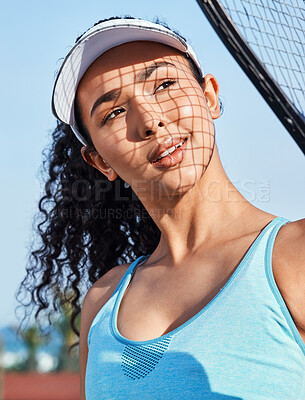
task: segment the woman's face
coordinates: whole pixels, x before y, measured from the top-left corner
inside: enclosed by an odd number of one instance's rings
[[[205,92],[193,75],[188,61],[180,52],[168,46],[152,42],[131,42],[111,49],[98,58],[87,70],[78,87],[77,96],[83,122],[89,132],[97,153],[91,153],[90,162],[112,181],[118,176],[130,184],[139,197],[157,195],[166,196],[184,193],[196,184],[203,174],[210,160],[214,143],[214,128],[212,119],[219,117],[219,108],[217,94],[218,87],[213,75],[206,76]],[[158,162],[154,162],[160,145],[166,143],[172,145],[171,140],[175,140],[174,144],[183,141],[183,146],[163,158]]]

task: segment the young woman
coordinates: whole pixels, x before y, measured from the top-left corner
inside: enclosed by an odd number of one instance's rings
[[[217,81],[211,73],[204,76],[194,52],[181,36],[161,25],[137,19],[114,19],[100,22],[80,37],[65,59],[58,74],[53,93],[53,110],[60,122],[54,134],[47,193],[40,203],[46,221],[39,227],[44,246],[34,253],[29,275],[36,277],[32,298],[43,310],[48,306],[48,290],[59,285],[66,296],[70,295],[76,316],[79,311],[80,292],[87,281],[94,282],[82,303],[80,338],[81,399],[277,399],[303,399],[305,395],[305,304],[304,295],[305,273],[305,219],[293,222],[259,209],[247,201],[231,183],[222,166],[215,140],[214,120],[220,116]]]

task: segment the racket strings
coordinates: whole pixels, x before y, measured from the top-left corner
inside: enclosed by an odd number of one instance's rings
[[[224,8],[252,50],[301,114],[305,115],[305,33],[305,8],[303,0],[294,0],[289,2],[282,0],[224,0],[222,3]]]

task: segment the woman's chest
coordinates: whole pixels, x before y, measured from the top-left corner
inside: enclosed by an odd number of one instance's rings
[[[187,269],[181,274],[171,274],[160,276],[159,281],[155,278],[150,281],[146,278],[142,280],[139,269],[133,280],[123,296],[117,317],[117,327],[121,335],[131,340],[141,341],[154,339],[172,331],[184,324],[206,307],[218,296],[222,288],[226,286],[238,269],[245,255],[245,245],[239,246],[228,246],[217,252],[217,256],[200,261],[200,265]],[[282,241],[275,241],[272,259],[272,268],[276,283],[299,332],[305,343],[305,335],[298,327],[298,308],[293,304],[291,293],[287,292],[283,278],[284,272],[282,258],[283,252],[281,251]]]
[[[190,319],[206,306],[219,292],[220,286],[210,288],[206,285],[190,282],[186,279],[183,287],[176,282],[169,282],[153,294],[149,291],[142,287],[140,288],[134,287],[132,291],[125,293],[119,309],[117,320],[117,327],[122,336],[131,340],[140,341],[144,341],[154,339],[174,330],[182,325]]]

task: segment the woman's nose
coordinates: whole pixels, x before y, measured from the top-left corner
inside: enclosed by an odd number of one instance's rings
[[[158,123],[158,118],[155,118],[157,119],[152,121],[152,125],[151,129],[149,128],[145,129],[145,136],[148,137],[156,133],[159,127],[163,127],[165,126],[164,122],[160,121]]]
[[[145,139],[157,133],[159,129],[166,126],[166,120],[160,107],[158,104],[151,104],[143,99],[138,101],[136,106],[137,112],[135,117],[137,121],[138,130],[141,137]]]

